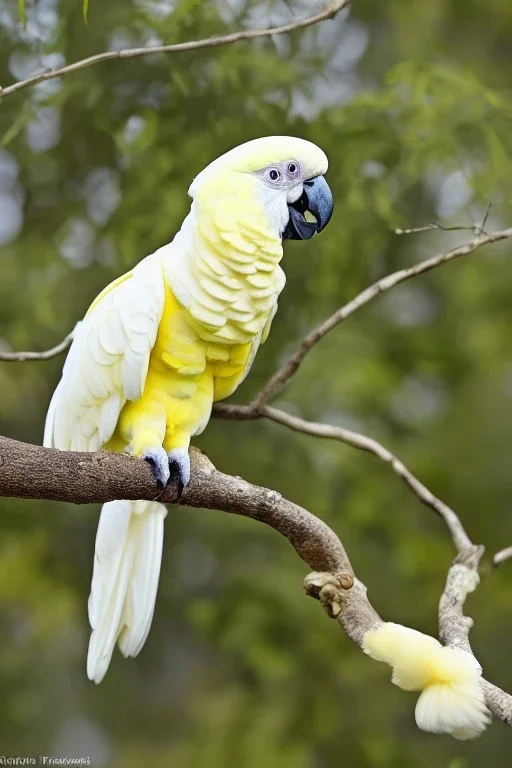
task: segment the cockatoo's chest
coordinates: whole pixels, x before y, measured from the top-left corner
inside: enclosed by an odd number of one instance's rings
[[[278,296],[285,284],[285,276],[279,264],[283,254],[281,240],[271,232],[262,216],[241,208],[245,215],[238,211],[236,216],[227,201],[223,206],[219,202],[209,214],[189,218],[176,237],[173,258],[166,261],[164,268],[166,281],[176,299],[186,310],[188,323],[198,338],[210,344],[232,345],[252,343],[261,336],[275,312]]]
[[[150,367],[154,369],[160,369],[163,375],[171,369],[183,376],[192,377],[202,374],[208,370],[213,374],[217,371],[221,374],[234,366],[245,365],[252,345],[251,340],[238,343],[214,338],[214,328],[204,325],[179,303],[171,290],[167,287],[165,305],[155,345],[151,354]]]

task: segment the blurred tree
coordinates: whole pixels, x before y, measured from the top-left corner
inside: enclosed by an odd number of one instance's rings
[[[0,343],[7,348],[45,348],[62,339],[106,283],[172,237],[188,208],[186,189],[197,171],[229,147],[261,134],[290,133],[314,140],[330,155],[330,180],[337,206],[331,226],[318,241],[290,249],[284,264],[288,280],[271,336],[237,399],[246,402],[305,331],[375,278],[449,245],[461,236],[438,233],[398,239],[392,229],[439,219],[447,224],[479,221],[492,200],[489,228],[511,224],[512,156],[510,87],[512,6],[499,0],[434,0],[429,3],[354,1],[350,13],[290,36],[214,49],[111,62],[24,90],[0,101]],[[171,510],[157,612],[147,647],[135,663],[116,659],[101,687],[90,686],[85,677],[86,609],[97,511],[1,499],[0,602],[4,631],[0,651],[0,738],[5,754],[83,754],[100,766],[150,765],[327,768],[343,759],[351,767],[508,765],[507,733],[497,725],[473,745],[419,733],[414,725],[411,699],[389,684],[387,671],[366,658],[318,615],[318,606],[301,595],[302,564],[270,529],[217,513]],[[400,287],[353,318],[319,345],[278,402],[304,416],[360,428],[391,446],[432,489],[458,509],[472,536],[493,551],[512,542],[510,453],[512,314],[510,245],[505,244]],[[453,549],[441,524],[409,495],[383,465],[348,448],[284,431],[275,424],[212,422],[199,443],[221,469],[272,487],[314,511],[340,532],[382,615],[434,633],[436,604]],[[76,0],[26,2],[26,24],[20,24],[17,0],[7,0],[0,10],[0,66],[4,83],[105,50],[160,42],[178,42],[296,18],[311,11],[313,3],[264,0],[115,0],[90,2],[87,27]],[[40,443],[45,411],[63,361],[0,366],[0,433]],[[510,567],[489,575],[470,605],[477,622],[473,642],[490,678],[510,689]]]

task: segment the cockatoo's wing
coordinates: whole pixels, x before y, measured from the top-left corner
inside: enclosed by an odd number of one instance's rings
[[[127,400],[135,400],[142,396],[148,369],[150,354],[155,342],[165,303],[165,282],[160,262],[149,256],[132,270],[109,285],[96,299],[75,332],[73,342],[64,366],[62,378],[54,393],[47,415],[43,445],[65,450],[96,451],[112,437],[122,408]]]

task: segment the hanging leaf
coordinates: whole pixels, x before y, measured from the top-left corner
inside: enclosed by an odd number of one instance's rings
[[[14,140],[30,121],[34,114],[34,109],[32,104],[28,101],[24,103],[21,109],[18,110],[15,118],[8,129],[0,136],[0,147],[6,147]]]
[[[25,26],[26,21],[26,17],[25,0],[17,0],[18,11],[21,23]]]

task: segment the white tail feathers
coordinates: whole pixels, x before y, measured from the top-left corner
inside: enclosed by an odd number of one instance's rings
[[[89,678],[99,684],[107,671],[116,641],[125,656],[137,656],[145,643],[152,621],[160,573],[166,507],[156,502],[140,501],[114,501],[103,505],[97,532],[93,573],[88,609],[92,631],[87,658],[87,673]]]

